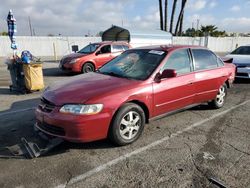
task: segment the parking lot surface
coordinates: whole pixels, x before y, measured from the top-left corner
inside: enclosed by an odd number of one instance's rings
[[[250,187],[250,109],[250,80],[237,80],[233,88],[228,91],[227,101],[224,107],[218,110],[212,110],[205,104],[149,123],[144,130],[143,134],[139,140],[131,145],[120,147],[116,147],[106,140],[90,143],[80,144],[64,142],[46,155],[35,159],[13,158],[5,153],[5,148],[20,143],[20,139],[24,137],[29,141],[35,141],[39,138],[32,129],[35,122],[34,109],[39,103],[41,92],[37,92],[24,95],[18,95],[9,91],[10,77],[5,65],[1,64],[0,69],[0,175],[0,187],[119,187],[217,187],[211,180],[219,181],[227,187]],[[44,77],[46,86],[57,81],[61,81],[75,75],[63,73],[58,68],[58,63],[44,63]]]

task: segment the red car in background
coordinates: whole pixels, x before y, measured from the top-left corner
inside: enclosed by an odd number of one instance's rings
[[[183,108],[188,108],[206,102],[214,108],[220,108],[224,105],[227,93],[227,89],[233,83],[235,75],[235,65],[225,63],[211,51],[203,47],[187,46],[154,46],[127,50],[122,54],[109,62],[102,67],[96,72],[89,73],[72,77],[46,89],[41,98],[41,103],[36,110],[36,127],[47,134],[63,138],[70,141],[79,142],[88,142],[109,137],[115,144],[122,145],[130,144],[139,138],[144,128],[144,124],[149,122],[149,120],[158,118]]]
[[[130,48],[129,44],[125,42],[100,42],[98,43],[93,43],[88,45],[76,53],[70,54],[63,57],[60,62],[59,67],[63,70],[65,70],[78,73],[83,73],[92,72],[101,67],[101,66],[115,57],[119,55],[124,51]]]

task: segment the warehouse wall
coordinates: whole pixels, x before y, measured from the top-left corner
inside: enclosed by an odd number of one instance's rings
[[[83,47],[91,42],[96,42],[101,41],[101,37],[36,37],[22,36],[18,36],[16,39],[18,46],[18,51],[20,52],[24,50],[29,50],[32,54],[36,56],[40,56],[53,57],[54,59],[59,58],[64,55],[67,54],[71,53],[71,46],[74,45],[78,45],[79,49]],[[10,56],[13,53],[11,48],[10,47],[10,41],[8,37],[6,36],[0,36],[0,57]]]
[[[250,37],[206,37],[173,37],[173,44],[181,44],[198,45],[205,46],[215,52],[230,52],[236,48],[237,47],[243,45],[250,44]]]
[[[54,60],[58,60],[63,55],[71,53],[71,45],[78,45],[79,49],[91,42],[96,42],[101,41],[101,37],[38,37],[22,36],[18,36],[16,40],[18,45],[18,51],[20,52],[24,50],[28,50],[36,56],[45,57],[49,57]],[[229,52],[236,48],[236,47],[241,45],[250,44],[250,37],[223,37],[219,38],[211,37],[206,38],[204,37],[173,37],[173,44],[182,44],[197,45],[206,46],[212,50],[216,52]],[[0,57],[5,57],[11,56],[12,52],[10,45],[10,39],[6,36],[0,36]],[[143,45],[152,45],[152,40],[147,44],[144,40]],[[138,45],[140,43],[137,41]],[[138,46],[137,44],[133,46]]]

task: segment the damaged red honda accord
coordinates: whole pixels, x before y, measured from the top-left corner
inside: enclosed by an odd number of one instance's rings
[[[41,98],[41,102],[36,111],[36,127],[45,133],[62,138],[66,140],[77,142],[88,142],[102,139],[109,138],[117,145],[124,145],[132,143],[139,138],[143,131],[145,123],[149,123],[149,120],[165,116],[171,112],[190,107],[206,102],[211,106],[215,108],[220,108],[224,105],[227,92],[227,88],[231,86],[235,76],[235,66],[224,62],[208,49],[202,47],[188,46],[152,46],[129,50],[107,63],[96,72],[88,73],[83,75],[75,76],[62,82],[49,87],[45,90]]]

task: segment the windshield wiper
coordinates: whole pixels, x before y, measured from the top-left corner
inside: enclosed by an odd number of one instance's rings
[[[107,75],[113,76],[121,78],[125,78],[130,79],[132,78],[122,75],[112,72],[100,72],[99,70],[99,74],[100,73]]]

